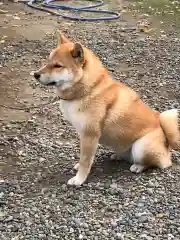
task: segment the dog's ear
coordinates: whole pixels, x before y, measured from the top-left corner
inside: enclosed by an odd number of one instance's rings
[[[68,38],[66,37],[65,36],[62,32],[59,32],[59,35],[58,48],[61,44],[68,43],[70,42]]]
[[[73,58],[77,60],[82,63],[84,63],[84,51],[82,45],[79,43],[75,43],[74,46],[74,48],[71,53]]]

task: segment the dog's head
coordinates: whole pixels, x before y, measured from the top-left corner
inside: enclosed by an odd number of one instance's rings
[[[83,66],[85,61],[84,56],[84,49],[82,45],[78,43],[74,43],[70,41],[62,34],[60,34],[60,37],[58,45],[50,54],[47,64],[34,73],[34,77],[41,83],[48,86],[49,85],[53,85],[58,87],[62,90],[73,87],[73,85],[79,81],[80,81],[83,76]]]

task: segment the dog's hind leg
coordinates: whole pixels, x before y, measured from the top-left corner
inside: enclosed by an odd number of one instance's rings
[[[133,162],[133,164],[130,168],[130,172],[140,173],[150,167],[157,167],[163,169],[171,166],[172,164],[171,159],[171,155],[169,147],[167,141],[161,128],[160,128],[156,130],[139,139],[133,144],[132,149],[131,157]]]
[[[145,148],[144,139],[142,138],[143,139],[139,139],[133,144],[131,154],[131,160],[133,164],[131,165],[130,170],[132,172],[136,173],[140,173],[144,171],[147,167],[144,163],[145,152]]]

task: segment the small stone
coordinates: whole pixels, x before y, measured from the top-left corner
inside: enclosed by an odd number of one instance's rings
[[[13,19],[16,20],[20,20],[20,17],[16,16],[14,16]]]
[[[4,194],[4,192],[0,192],[0,199],[3,198]]]
[[[141,208],[142,207],[144,207],[144,203],[142,202],[140,202],[136,205]]]
[[[149,195],[153,195],[153,191],[150,187],[149,189],[148,187],[147,192]]]
[[[25,156],[26,154],[21,150],[19,150],[18,153],[19,156]]]
[[[140,237],[140,239],[147,240],[153,240],[153,238],[152,237],[147,235],[148,234],[141,234]]]
[[[143,223],[148,221],[148,220],[147,216],[141,216],[139,219],[139,221]]]
[[[83,239],[83,235],[81,233],[79,236],[79,239]]]
[[[38,235],[39,239],[45,239],[46,237],[46,235],[41,233],[39,234]]]
[[[13,220],[13,216],[11,216],[7,217],[4,221],[5,222],[9,222]]]
[[[10,192],[9,195],[11,197],[15,196],[14,195],[14,192]]]
[[[71,226],[70,231],[70,233],[74,233],[74,230]]]
[[[46,159],[42,157],[40,157],[39,162],[41,163],[46,161]]]
[[[111,226],[115,228],[116,226],[117,228],[117,222],[116,221],[112,221],[111,224]]]
[[[116,239],[119,240],[124,240],[125,238],[124,239],[124,234],[120,233],[117,233],[116,235]]]
[[[119,186],[115,183],[112,183],[110,186],[110,188],[115,189],[119,188],[117,187]]]
[[[10,239],[13,240],[19,240],[20,238],[20,236],[18,235]]]
[[[149,179],[148,186],[150,187],[154,187],[154,183],[150,180]]]
[[[76,218],[75,217],[74,221],[76,225],[80,226],[81,224],[81,223],[80,219]]]
[[[3,217],[7,214],[6,213],[0,210],[0,217]]]
[[[87,229],[88,227],[89,229],[89,227],[87,223],[83,223],[83,227]]]
[[[65,184],[64,183],[61,187],[63,191],[67,191],[67,185]]]
[[[168,234],[168,240],[174,239],[174,235],[170,234]]]

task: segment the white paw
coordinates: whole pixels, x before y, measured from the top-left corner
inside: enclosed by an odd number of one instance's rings
[[[76,165],[72,168],[75,170],[78,170],[79,166],[79,163],[75,164]]]
[[[134,173],[140,173],[146,168],[142,165],[138,164],[134,164],[130,167],[130,171]]]
[[[77,174],[76,176],[68,180],[67,184],[70,185],[80,186],[82,183],[83,185],[84,179],[81,179],[77,177]]]

